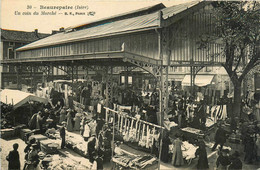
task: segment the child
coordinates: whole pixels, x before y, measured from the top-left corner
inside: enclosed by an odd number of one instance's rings
[[[62,123],[63,126],[60,128],[60,136],[62,141],[61,144],[61,149],[64,149],[65,145],[65,139],[66,133],[65,129],[66,123],[64,120]]]
[[[6,158],[7,161],[9,162],[8,167],[9,170],[20,170],[20,166],[19,153],[17,150],[19,146],[16,142],[14,145],[13,143],[13,149],[15,150],[10,151],[8,156]]]

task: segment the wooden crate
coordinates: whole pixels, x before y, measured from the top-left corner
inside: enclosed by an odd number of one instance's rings
[[[41,140],[40,143],[41,149],[44,153],[48,154],[52,154],[57,153],[58,150],[57,149],[59,145],[55,143],[54,144],[52,140]]]
[[[31,130],[29,129],[21,129],[20,131],[20,135],[19,135],[21,139],[25,141],[26,139],[26,134],[32,133],[31,132]]]
[[[7,129],[1,129],[1,138],[4,139],[8,139],[14,137],[14,132],[15,132],[13,128],[9,128]]]
[[[45,136],[40,134],[35,134],[37,135],[32,135],[30,136],[36,139],[36,141],[40,142],[41,140],[45,140],[49,138]]]

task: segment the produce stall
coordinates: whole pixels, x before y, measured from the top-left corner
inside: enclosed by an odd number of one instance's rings
[[[114,164],[113,170],[114,169],[157,169],[158,167],[158,162],[157,158],[147,154],[147,153],[135,150],[136,151],[131,151],[134,149],[125,146],[123,145],[122,145],[115,149],[115,155],[113,156],[112,161]]]
[[[84,157],[88,156],[87,155],[87,143],[88,142],[84,141],[83,137],[77,134],[69,132],[67,132],[66,135],[66,146],[74,151],[80,155]]]
[[[50,169],[61,170],[68,169],[73,170],[86,169],[90,169],[91,167],[91,163],[90,163],[85,160],[83,161],[82,162],[80,158],[77,162],[75,159],[71,159],[71,158],[65,155],[53,154],[55,155],[48,155],[42,160],[41,167],[43,169]]]

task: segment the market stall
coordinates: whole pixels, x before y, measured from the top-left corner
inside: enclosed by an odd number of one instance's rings
[[[112,159],[112,161],[114,164],[113,169],[157,169],[158,167],[158,159],[144,152],[138,151],[131,151],[134,150],[130,148],[122,144],[122,145],[119,146],[115,148],[115,154]]]
[[[48,102],[47,99],[35,96],[34,94],[24,92],[17,90],[3,89],[5,90],[2,90],[0,95],[1,97],[1,102],[2,102],[9,105],[13,105],[14,110],[15,109],[19,107],[28,102],[35,101],[35,102],[46,103]]]
[[[153,156],[159,154],[151,152],[155,146],[157,152],[160,148],[160,136],[161,130],[165,128],[140,119],[137,115],[136,117],[129,116],[128,113],[124,112],[122,108],[128,108],[126,107],[118,107],[118,111],[113,110],[105,107],[106,111],[106,118],[107,122],[113,124],[113,143],[115,140],[120,141],[125,145],[128,146],[127,152],[122,152],[125,154],[119,155],[113,155],[112,159],[116,164],[122,168],[143,169],[147,168],[150,169],[152,168],[149,166],[158,166],[157,159]],[[137,151],[141,151],[146,154],[141,155],[136,153],[133,153]]]

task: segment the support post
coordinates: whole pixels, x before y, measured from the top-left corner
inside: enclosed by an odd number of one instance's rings
[[[166,113],[167,115],[168,109],[168,100],[169,96],[168,87],[168,71],[170,60],[171,52],[169,47],[170,45],[169,36],[170,38],[170,30],[167,28],[162,28],[158,33],[158,45],[159,51],[158,53],[159,57],[161,60],[160,72],[158,76],[159,83],[160,89],[160,126],[164,127],[164,121]],[[160,163],[162,147],[162,139],[164,136],[164,132],[162,127],[161,131],[161,135],[159,153],[159,165],[158,169],[160,170]]]
[[[106,106],[110,108],[112,107],[112,84],[111,80],[113,68],[111,67],[113,66],[109,66],[107,71],[107,75],[105,79],[106,81]]]
[[[17,68],[16,70],[17,74],[17,89],[20,90],[21,90],[21,82],[22,70],[20,65],[17,65],[16,69]]]

